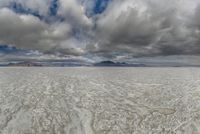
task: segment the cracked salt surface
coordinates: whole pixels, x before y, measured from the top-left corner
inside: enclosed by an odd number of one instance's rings
[[[152,133],[157,134],[200,134],[200,68],[87,68],[81,67],[79,68],[0,68],[0,134],[148,134]]]

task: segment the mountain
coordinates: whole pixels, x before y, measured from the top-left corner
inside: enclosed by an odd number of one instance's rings
[[[22,62],[14,63],[10,63],[6,66],[16,66],[29,67],[40,67],[44,65],[38,63],[32,62],[24,61]]]
[[[120,62],[106,61],[102,61],[98,63],[93,64],[95,65],[93,66],[102,67],[107,67],[105,66],[112,67],[116,67],[114,66],[119,67],[145,67],[145,65],[143,64],[131,64],[124,62]]]
[[[71,61],[59,61],[43,62],[35,62],[27,61],[23,61],[21,62],[12,62],[6,65],[7,66],[12,66],[10,67],[14,66],[29,67],[41,67],[45,66],[58,67],[73,67],[86,66],[103,67],[146,67],[146,65],[144,64],[140,64],[138,63],[132,64],[124,62],[105,61],[98,62],[98,63],[91,64],[83,62]]]

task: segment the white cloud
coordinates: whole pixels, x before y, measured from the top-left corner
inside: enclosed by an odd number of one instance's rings
[[[58,14],[64,17],[66,20],[67,21],[71,22],[71,23],[79,25],[83,27],[87,27],[92,25],[92,20],[87,17],[85,13],[86,11],[84,10],[86,10],[84,6],[79,3],[79,1],[75,0],[60,0],[60,7],[58,11]]]
[[[79,1],[75,0],[61,0],[58,2],[59,6],[58,11],[58,16],[64,19],[62,21],[56,20],[50,23],[43,21],[31,14],[21,14],[17,13],[6,7],[14,2],[21,4],[22,8],[29,9],[36,11],[41,15],[48,17],[49,7],[52,0],[43,0],[45,1],[37,0],[2,0],[0,3],[0,26],[1,24],[0,31],[0,44],[10,44],[17,47],[22,48],[26,48],[40,51],[46,53],[61,53],[65,55],[79,55],[84,53],[83,47],[79,44],[82,44],[82,40],[77,39],[74,37],[77,33],[81,36],[87,36],[88,31],[92,28],[92,20],[85,15],[85,10]]]
[[[14,13],[13,11],[7,8],[3,8],[1,9],[0,10],[0,43],[3,44],[10,44],[19,48],[25,48],[29,49],[38,50],[45,53],[55,53],[60,52],[64,54],[70,54],[79,55],[79,51],[76,51],[77,48],[66,42],[68,42],[73,38],[71,34],[72,30],[72,29],[71,25],[66,22],[57,22],[52,24],[48,24],[35,17],[31,15],[22,15]],[[73,50],[73,52],[69,51]]]

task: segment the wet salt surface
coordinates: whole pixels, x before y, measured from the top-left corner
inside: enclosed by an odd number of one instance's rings
[[[153,133],[158,134],[200,134],[200,68],[87,68],[81,67],[79,68],[0,68],[0,134],[149,134]]]

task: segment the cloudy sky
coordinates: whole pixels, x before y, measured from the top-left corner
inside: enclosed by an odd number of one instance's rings
[[[0,61],[3,62],[15,60],[45,60],[76,59],[89,62],[94,62],[104,60],[124,61],[133,62],[165,62],[170,63],[179,62],[189,64],[200,64],[200,0],[0,0]]]

